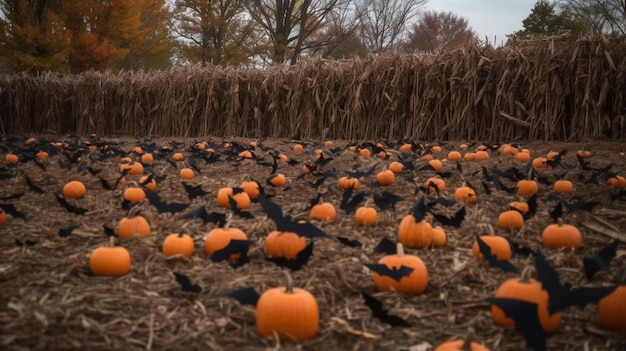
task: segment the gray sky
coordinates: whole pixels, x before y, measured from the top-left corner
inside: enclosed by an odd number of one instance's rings
[[[496,46],[501,44],[507,40],[506,35],[518,30],[522,29],[522,20],[526,18],[531,12],[536,0],[429,0],[424,9],[426,12],[427,10],[452,12],[468,20],[469,25],[478,35],[481,41],[485,41],[485,36],[493,45],[496,36]]]

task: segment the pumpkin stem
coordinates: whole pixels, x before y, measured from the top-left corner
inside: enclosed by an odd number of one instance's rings
[[[223,227],[224,229],[228,229],[230,227],[233,216],[233,213],[229,211],[227,211],[226,214],[226,218],[225,223]]]
[[[493,226],[488,223],[483,224],[485,225],[489,234],[489,235],[494,236],[495,234],[493,227]]]
[[[469,327],[463,343],[460,348],[460,350],[468,351],[472,351],[471,345],[474,339],[475,334],[475,330],[471,327]]]
[[[557,223],[558,227],[562,227],[563,225],[563,219],[564,218],[560,217],[557,219]]]
[[[398,242],[396,245],[396,255],[399,257],[401,257],[405,255],[404,247],[403,247],[402,243]]]
[[[112,236],[109,236],[108,244],[110,247],[114,247],[115,245],[115,236],[111,235]]]
[[[291,276],[287,270],[284,271],[286,283],[285,286],[285,293],[290,294],[294,293],[293,292],[293,280]]]
[[[531,273],[536,269],[532,266],[526,266],[523,270],[520,277],[519,282],[522,283],[526,284],[530,283]]]

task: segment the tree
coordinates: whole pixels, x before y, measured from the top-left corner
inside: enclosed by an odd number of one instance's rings
[[[565,32],[570,32],[573,34],[581,34],[586,32],[586,28],[583,23],[575,19],[567,12],[556,13],[556,3],[541,0],[536,2],[529,16],[522,21],[524,29],[514,33],[512,36],[522,38],[530,38],[534,37],[556,35]]]
[[[175,33],[182,41],[181,45],[184,58],[192,62],[220,64],[237,64],[246,62],[254,53],[255,39],[255,28],[253,23],[246,14],[243,0],[176,0],[175,5],[175,18],[176,24],[174,28]]]
[[[284,63],[295,64],[304,51],[328,43],[332,39],[327,37],[320,41],[319,35],[315,40],[308,41],[315,35],[322,34],[324,28],[333,14],[341,12],[348,5],[348,0],[249,0],[248,5],[248,11],[250,15],[263,29],[270,43],[271,51],[268,55],[272,64],[280,64]],[[330,31],[326,33],[331,35],[337,32]]]
[[[451,12],[436,12],[430,11],[423,14],[413,26],[408,36],[408,40],[404,47],[409,50],[416,50],[436,54],[458,48],[470,43],[476,42],[476,35],[472,29],[468,26],[468,21]]]
[[[30,0],[0,0],[0,9],[4,15],[0,17],[0,58],[5,62],[7,66],[16,71],[25,71],[33,73],[44,71],[68,71],[67,63],[71,50],[68,32],[64,25],[65,19],[60,10],[61,6],[60,1]]]
[[[405,31],[406,25],[410,19],[414,17],[419,8],[425,4],[427,0],[390,0],[386,1],[374,0],[355,0],[355,20],[358,24],[358,34],[362,41],[370,50],[377,51],[382,51],[390,49],[396,46],[401,40],[401,36]]]
[[[591,34],[609,33],[610,34],[626,34],[626,0],[561,0],[560,5],[572,15],[573,17],[582,22],[589,28]]]

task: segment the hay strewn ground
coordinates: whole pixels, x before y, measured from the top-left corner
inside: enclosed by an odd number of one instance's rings
[[[86,266],[91,249],[107,242],[101,226],[112,226],[128,212],[120,207],[121,190],[104,191],[99,180],[88,172],[60,168],[57,162],[65,157],[57,155],[49,159],[45,173],[31,162],[19,164],[16,178],[1,180],[0,197],[25,192],[23,196],[0,203],[11,203],[27,214],[27,221],[12,218],[0,231],[0,346],[5,350],[112,350],[167,349],[259,350],[263,349],[310,350],[430,350],[421,346],[463,336],[471,325],[476,331],[477,339],[495,350],[523,350],[523,340],[515,332],[493,326],[485,297],[491,296],[498,284],[515,275],[484,267],[472,258],[470,248],[475,234],[482,234],[477,223],[495,224],[496,216],[515,196],[496,190],[490,197],[479,190],[479,204],[471,207],[461,228],[445,227],[449,241],[445,248],[410,251],[424,259],[431,277],[426,293],[415,297],[386,293],[375,294],[391,312],[407,320],[412,328],[392,328],[374,319],[360,296],[360,291],[374,293],[371,275],[362,263],[374,262],[382,255],[371,252],[383,236],[395,240],[397,225],[415,201],[414,189],[434,172],[421,170],[410,177],[400,177],[388,190],[405,197],[394,212],[384,211],[376,228],[356,227],[352,218],[339,211],[338,223],[319,225],[333,236],[345,236],[363,242],[363,248],[349,248],[329,239],[316,239],[314,253],[307,267],[293,274],[296,285],[308,289],[319,301],[321,313],[320,330],[315,338],[301,345],[280,345],[256,336],[254,310],[229,299],[216,297],[217,292],[249,285],[260,291],[283,283],[281,269],[264,259],[263,238],[273,227],[256,203],[250,209],[256,218],[249,221],[235,217],[233,223],[259,243],[250,250],[250,263],[235,270],[225,263],[212,263],[202,251],[203,237],[214,225],[195,220],[181,220],[179,214],[158,214],[153,207],[144,204],[140,212],[149,219],[154,234],[148,238],[121,242],[133,254],[132,273],[117,279],[93,277]],[[549,350],[624,350],[624,334],[606,331],[599,325],[594,304],[582,310],[572,309],[565,311],[560,329],[548,340]],[[193,200],[190,208],[201,205],[217,211],[215,195],[220,187],[237,185],[249,176],[262,182],[270,168],[249,160],[199,164],[202,174],[189,183],[199,184],[212,194]],[[583,248],[574,252],[542,250],[561,275],[561,280],[577,286],[587,283],[582,270],[582,257],[593,255],[613,239],[581,226],[584,237]],[[576,167],[565,176],[576,181],[576,195],[582,201],[598,201],[602,204],[592,212],[626,232],[625,201],[609,199],[612,192],[604,182],[585,184],[577,179],[590,175]],[[274,201],[295,216],[306,216],[306,207],[317,191],[305,184],[315,177],[300,178],[302,163],[294,166],[280,164],[278,169],[291,179],[287,191],[269,189]],[[545,201],[549,186],[541,185],[539,211],[512,240],[535,249],[540,247],[539,232],[551,221],[548,214],[554,205]],[[185,231],[195,237],[197,253],[190,259],[166,259],[160,252],[160,244],[167,233]],[[89,188],[87,197],[73,203],[90,211],[84,216],[70,214],[59,206],[54,196],[69,179],[81,179]],[[189,202],[173,166],[163,159],[155,161],[154,171],[169,176],[157,186],[160,197],[172,202]],[[619,156],[623,143],[597,143],[586,144],[595,153],[590,162],[595,168],[612,163],[614,172],[626,173],[625,159]],[[324,168],[341,174],[358,163],[362,170],[377,162],[381,170],[390,160],[364,159],[343,150]],[[464,176],[479,185],[481,166],[505,168],[524,166],[494,153],[488,162],[463,162]],[[609,272],[599,272],[590,285],[609,284],[620,270],[626,269],[626,248],[622,242]],[[534,143],[527,145],[536,155],[565,147],[570,150],[562,162],[576,165],[573,153],[581,144]],[[312,160],[312,155],[291,152],[293,143],[286,140],[265,140],[265,146],[278,149],[301,162]],[[203,288],[200,294],[182,292],[172,272],[184,273]],[[110,182],[118,176],[118,158],[92,164]],[[443,171],[452,172],[445,195],[450,198],[462,181],[452,162],[445,162]],[[323,200],[339,205],[342,193],[332,185],[337,180],[330,178],[325,181]],[[566,216],[569,223],[595,223],[590,213],[578,212]],[[27,175],[46,192],[39,194],[28,190],[22,174]],[[374,185],[373,175],[363,178],[362,190],[382,191]],[[58,230],[71,224],[80,224],[69,237],[59,237]],[[119,140],[121,149],[129,152],[137,141],[129,139]],[[531,258],[515,257],[512,262],[519,268],[532,263]],[[565,171],[559,169],[540,172],[551,179]],[[348,328],[373,334],[373,339],[351,334]],[[181,139],[186,154],[193,140]],[[262,158],[268,152],[258,149],[254,152]],[[166,140],[157,139],[157,146],[167,145]],[[447,150],[444,144],[444,151],[434,156],[442,158]],[[448,143],[448,147],[457,148],[459,143]]]

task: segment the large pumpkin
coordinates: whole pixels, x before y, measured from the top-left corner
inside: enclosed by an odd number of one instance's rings
[[[397,230],[398,241],[408,248],[413,249],[425,248],[431,245],[433,236],[431,224],[425,220],[418,221],[417,223],[413,215],[409,214],[403,218]]]
[[[602,298],[598,303],[598,312],[600,321],[603,326],[608,329],[613,330],[626,331],[626,284],[622,284],[615,289],[612,293]]]
[[[382,257],[377,264],[383,264],[389,268],[399,268],[403,266],[414,269],[408,276],[402,277],[399,281],[391,277],[374,272],[372,273],[375,286],[378,291],[395,291],[406,294],[414,295],[421,294],[426,288],[428,281],[429,275],[425,264],[418,256],[405,254],[402,244],[398,242],[396,254],[387,255]]]

